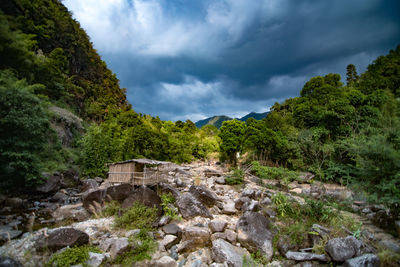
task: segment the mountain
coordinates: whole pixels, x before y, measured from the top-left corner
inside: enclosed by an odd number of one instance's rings
[[[199,128],[203,127],[205,125],[214,125],[215,127],[220,128],[221,127],[223,122],[228,120],[232,120],[233,118],[227,116],[221,115],[217,116],[215,116],[204,119],[205,120],[200,120],[195,123],[195,125]],[[257,120],[261,120],[267,116],[269,112],[260,113],[252,112],[240,118],[235,118],[241,121],[247,121],[248,118],[253,118]]]

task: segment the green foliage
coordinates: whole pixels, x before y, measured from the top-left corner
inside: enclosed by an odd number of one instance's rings
[[[237,160],[235,154],[242,151],[243,135],[245,127],[245,123],[237,120],[230,120],[228,121],[224,121],[220,130],[219,136],[221,139],[220,149],[222,153],[225,153],[231,162],[235,165]]]
[[[102,253],[102,251],[95,247],[89,246],[82,246],[78,247],[74,247],[65,249],[63,252],[56,254],[52,255],[52,256],[45,266],[52,267],[67,267],[80,264],[84,266],[87,266],[86,261],[90,260],[89,259],[89,252],[100,253]]]
[[[106,217],[114,216],[119,214],[119,211],[121,211],[121,205],[118,201],[112,200],[114,201],[107,202],[103,211],[102,210],[102,215],[104,215]]]
[[[244,171],[239,168],[234,168],[232,171],[232,173],[228,175],[225,179],[226,184],[232,185],[236,185],[241,184],[244,182]]]
[[[275,167],[261,166],[259,162],[255,161],[253,162],[252,163],[252,170],[255,174],[257,176],[262,179],[275,179],[280,180],[286,185],[293,181],[298,180],[299,176],[298,172],[289,170],[285,168],[281,167]]]
[[[27,185],[31,185],[41,181],[40,166],[40,154],[46,145],[48,137],[51,133],[49,119],[45,104],[31,92],[39,86],[28,86],[24,80],[16,80],[9,71],[2,71],[0,74],[0,166],[1,184],[6,187],[11,186],[19,187]]]
[[[263,266],[269,263],[269,260],[263,255],[261,251],[257,251],[256,253],[252,253],[251,252],[250,257],[248,257],[244,255],[243,258],[243,262],[242,262],[244,267],[249,267],[256,266],[260,265]]]
[[[295,218],[299,216],[299,214],[300,210],[299,210],[297,205],[296,204],[293,200],[289,199],[289,197],[279,192],[272,197],[272,201],[275,205],[278,216],[282,218],[287,217]]]
[[[167,193],[169,194],[161,194],[160,199],[161,197],[161,205],[163,209],[164,215],[169,217],[173,219],[180,219],[180,217],[175,207],[173,207],[174,203],[175,205],[176,200],[173,196],[172,193]],[[172,208],[171,206],[172,205]]]
[[[115,218],[115,228],[134,229],[146,229],[151,228],[151,225],[156,221],[157,217],[157,208],[149,208],[145,206],[139,202],[135,202],[129,209],[121,211],[123,212],[122,216]]]

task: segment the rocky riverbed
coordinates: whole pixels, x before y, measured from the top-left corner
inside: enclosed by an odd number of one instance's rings
[[[355,266],[382,266],[386,263],[381,255],[391,255],[391,259],[400,259],[400,244],[395,232],[388,232],[389,220],[399,224],[384,207],[355,200],[353,192],[341,186],[316,182],[311,183],[307,173],[303,175],[303,180],[283,186],[276,180],[262,180],[250,174],[246,174],[244,185],[225,185],[226,169],[219,165],[208,166],[202,162],[184,166],[178,166],[169,172],[166,182],[155,187],[135,187],[126,184],[111,185],[98,178],[85,180],[79,187],[60,186],[60,177],[50,178],[48,184],[41,189],[49,195],[33,201],[27,201],[22,198],[1,198],[2,205],[0,234],[3,244],[0,248],[0,266],[43,266],[52,255],[73,246],[89,244],[98,248],[100,252],[89,252],[89,258],[86,263],[90,266],[110,266],[117,257],[130,249],[129,242],[139,230],[114,229],[114,217],[99,217],[105,203],[112,200],[120,202],[124,208],[137,201],[158,208],[159,218],[151,235],[157,243],[157,248],[151,259],[137,262],[133,266],[178,266],[182,267],[219,266],[330,266],[334,265]],[[329,227],[319,224],[324,218],[312,217],[312,226],[304,231],[306,237],[294,241],[295,232],[285,232],[294,221],[282,214],[282,204],[277,201],[277,195],[290,200],[297,209],[296,214],[302,214],[302,209],[309,198],[320,202],[310,203],[328,203],[321,200],[329,199],[332,203],[346,203],[343,211],[340,205],[329,208],[354,225],[360,225],[356,230],[349,229],[345,222]],[[177,200],[171,208],[177,209],[180,219],[173,220],[162,213],[160,193],[171,193]],[[391,266],[397,266],[400,262],[394,261]],[[383,251],[388,254],[378,254]]]

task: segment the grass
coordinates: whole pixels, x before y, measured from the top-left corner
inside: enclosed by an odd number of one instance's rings
[[[263,266],[269,263],[269,260],[263,255],[261,251],[257,251],[256,253],[252,253],[251,252],[250,257],[246,256],[243,256],[243,267],[244,267]]]
[[[275,167],[261,166],[259,162],[255,161],[253,162],[252,163],[252,170],[255,174],[257,176],[262,179],[273,179],[280,180],[282,184],[287,186],[290,182],[294,181],[299,179],[299,173],[282,167]]]
[[[158,212],[157,208],[151,208],[147,207],[139,202],[135,202],[129,209],[122,210],[123,214],[122,216],[116,216],[114,226],[117,228],[121,228],[130,230],[135,229],[147,229],[151,228],[151,225],[155,222],[158,217],[157,212]]]
[[[121,204],[117,201],[114,200],[110,202],[107,202],[105,207],[103,211],[102,210],[102,215],[106,217],[115,216],[113,215],[118,215],[120,210],[121,210]]]
[[[169,217],[174,220],[179,220],[183,219],[179,215],[176,208],[173,205],[175,204],[176,200],[173,196],[172,193],[169,193],[165,194],[161,194],[160,199],[161,197],[161,205],[163,209],[164,215]]]
[[[102,251],[95,247],[91,246],[78,246],[76,247],[68,248],[63,251],[63,252],[56,254],[52,255],[52,256],[49,261],[44,265],[47,267],[67,267],[72,265],[76,265],[80,264],[84,266],[87,266],[86,262],[88,261],[89,257],[89,252],[102,253]]]
[[[241,169],[237,168],[236,168],[234,169],[233,169],[231,174],[228,175],[225,179],[226,184],[231,185],[238,185],[243,183],[244,181],[244,173]]]

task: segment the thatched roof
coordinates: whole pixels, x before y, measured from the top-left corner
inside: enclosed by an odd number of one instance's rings
[[[128,163],[132,162],[147,165],[163,165],[172,164],[174,163],[164,161],[160,161],[148,159],[131,159],[126,161],[111,163],[107,165],[112,165]]]

